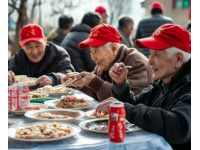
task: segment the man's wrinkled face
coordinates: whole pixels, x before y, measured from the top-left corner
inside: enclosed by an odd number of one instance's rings
[[[104,45],[103,46],[95,47],[90,47],[90,52],[92,60],[93,60],[98,68],[102,71],[106,71],[110,69],[113,64],[113,62],[116,56],[116,53],[112,50],[110,46],[108,47]]]
[[[46,43],[42,43],[34,41],[30,41],[32,42],[27,42],[22,48],[29,59],[31,61],[34,63],[37,63],[41,61],[44,56],[45,53]]]
[[[170,82],[171,81],[171,77],[175,74],[177,69],[176,70],[176,65],[177,61],[176,56],[172,56],[170,59],[168,56],[168,54],[166,50],[150,50],[149,62],[152,67],[153,73],[153,79],[156,80],[161,80],[166,83]]]

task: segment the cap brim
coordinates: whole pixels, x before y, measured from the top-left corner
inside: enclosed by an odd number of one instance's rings
[[[107,43],[107,41],[103,41],[98,39],[90,38],[83,41],[84,42],[79,43],[79,48],[81,49],[85,49],[89,47],[90,46],[95,46],[93,47],[101,46]]]
[[[136,44],[138,48],[145,48],[157,50],[161,50],[172,47],[172,46],[157,39],[152,37],[148,37],[150,38],[145,38],[136,40]]]
[[[45,43],[46,42],[44,38],[30,38],[22,41],[20,41],[20,45],[21,47],[25,45],[24,44],[28,43],[26,42],[34,41],[42,43]]]

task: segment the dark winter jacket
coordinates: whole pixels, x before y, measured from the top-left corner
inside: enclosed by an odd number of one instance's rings
[[[131,92],[128,82],[126,82],[122,85],[118,86],[115,84],[113,84],[112,92],[112,96],[121,101],[125,103],[126,116],[129,121],[135,124],[145,130],[151,132],[155,133],[164,137],[171,145],[174,150],[191,150],[191,60],[186,63],[172,79],[168,85],[164,85],[161,81],[155,81],[151,84],[139,94],[136,96]]]
[[[43,75],[46,75],[52,79],[53,85],[59,84],[60,82],[60,78],[59,74],[63,74],[61,75],[74,71],[74,69],[70,61],[70,58],[67,52],[63,48],[52,43],[49,43],[48,41],[48,43],[45,50],[45,54],[43,58],[40,62],[36,63],[31,62],[26,55],[22,49],[9,60],[8,65],[8,70],[12,70],[15,74],[16,75],[26,75],[29,77],[35,77],[37,78]]]
[[[91,29],[90,27],[84,24],[81,24],[77,25],[71,29],[70,33],[66,36],[61,44],[61,46],[65,49],[66,49],[69,54],[70,55],[72,64],[77,72],[87,71],[90,72],[94,70],[95,64],[92,60],[91,58],[89,49],[83,49],[83,50],[78,48],[78,44],[83,41],[87,39],[90,33]]]

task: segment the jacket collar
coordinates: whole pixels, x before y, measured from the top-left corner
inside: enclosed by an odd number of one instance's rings
[[[188,83],[191,79],[191,59],[186,63],[185,63],[181,69],[173,76],[169,84],[169,89],[173,89],[181,85],[178,84],[181,83]],[[160,80],[156,80],[154,81],[153,81],[152,85],[157,86],[162,86],[163,82]]]

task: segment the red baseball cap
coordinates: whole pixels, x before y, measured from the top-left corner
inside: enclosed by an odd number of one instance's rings
[[[180,49],[186,52],[191,54],[191,34],[184,28],[178,25],[170,24],[166,24],[161,26],[151,35],[153,36],[150,37],[136,40],[136,43],[137,47],[142,48],[146,48],[156,50],[161,50],[166,49],[171,47],[175,47]]]
[[[25,26],[24,26],[21,31],[20,34],[20,45],[21,47],[28,42],[32,41],[36,41],[41,43],[45,43],[46,42],[44,38],[45,38],[45,37],[43,33],[43,29],[38,25],[34,24],[30,24]]]
[[[101,23],[103,24],[100,24],[96,26],[92,29],[90,34],[88,38],[79,44],[79,48],[81,49],[85,49],[89,47],[90,46],[101,46],[109,42],[121,43],[121,40],[122,38],[118,31],[112,26],[107,24]]]
[[[162,3],[158,2],[153,2],[151,7],[152,9],[157,8],[163,10],[164,8]]]
[[[106,13],[106,11],[105,7],[101,6],[98,6],[95,10],[95,12],[99,13],[101,15],[105,13]]]

